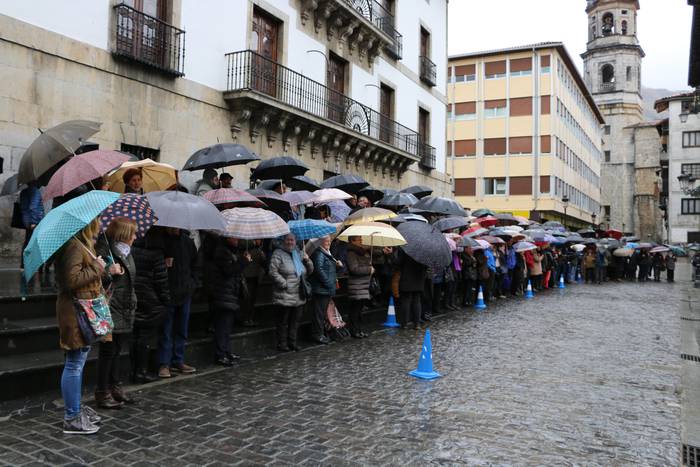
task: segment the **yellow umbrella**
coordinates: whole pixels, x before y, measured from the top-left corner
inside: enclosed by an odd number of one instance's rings
[[[107,181],[109,184],[109,190],[115,192],[124,193],[125,187],[122,177],[127,170],[135,168],[140,170],[142,174],[143,188],[143,192],[161,191],[166,190],[178,182],[177,175],[177,171],[173,166],[163,163],[158,163],[150,159],[123,163],[120,167],[107,177]]]
[[[406,241],[397,229],[389,225],[378,222],[365,222],[352,225],[343,231],[336,239],[349,243],[349,237],[361,237],[363,245],[374,247],[385,247],[405,245]]]
[[[364,208],[357,211],[348,216],[344,221],[344,225],[351,225],[361,223],[371,222],[393,218],[398,216],[394,212],[383,208],[372,207],[370,208]]]

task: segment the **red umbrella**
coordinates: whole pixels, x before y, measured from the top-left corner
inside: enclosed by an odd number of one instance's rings
[[[265,203],[256,197],[245,191],[231,188],[222,188],[208,191],[202,196],[216,206],[221,208],[228,209],[236,207],[266,207]]]
[[[474,237],[488,233],[488,230],[482,227],[478,226],[474,226],[466,230],[462,233],[462,236],[470,238],[474,238]]]
[[[606,232],[606,234],[610,237],[617,239],[615,240],[620,240],[623,235],[623,232],[613,229],[611,229]]]
[[[129,160],[129,156],[121,152],[110,150],[94,150],[73,157],[54,173],[49,182],[42,196],[45,201],[60,196],[64,195],[76,188],[97,178],[101,177]],[[102,187],[94,187],[98,189]]]
[[[474,221],[478,223],[483,227],[488,227],[495,226],[499,221],[496,217],[492,216],[489,215],[484,217],[478,218]]]

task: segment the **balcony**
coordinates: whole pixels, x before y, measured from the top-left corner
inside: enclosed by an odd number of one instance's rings
[[[418,149],[420,158],[419,163],[422,167],[431,170],[436,168],[436,152],[435,148],[427,144],[423,143],[419,143]]]
[[[185,32],[156,18],[141,12],[125,4],[119,4],[114,7],[115,29],[115,38],[112,52],[115,57],[142,64],[156,69],[168,75],[176,77],[184,76]]]
[[[436,84],[436,65],[429,58],[424,56],[419,56],[420,74],[420,79],[425,83],[431,87],[434,87]]]
[[[409,165],[420,160],[426,152],[434,154],[434,148],[421,143],[418,133],[375,111],[371,108],[252,51],[247,50],[227,54],[227,85],[224,97],[237,115],[238,124],[233,126],[241,130],[243,121],[247,124],[253,139],[265,132],[273,144],[279,133],[285,142],[285,151],[295,137],[300,151],[307,147],[315,148],[326,158],[332,155],[337,158],[345,158],[348,165],[353,158],[358,166],[361,159],[368,159],[375,164],[375,170],[405,171]]]
[[[393,16],[390,22],[389,18],[384,18],[380,23],[380,28],[388,35],[393,38],[393,42],[384,46],[385,53],[395,60],[401,60],[403,51],[402,41],[403,37],[393,26]]]
[[[614,82],[609,82],[607,83],[600,83],[600,92],[614,92],[616,89],[616,83]]]

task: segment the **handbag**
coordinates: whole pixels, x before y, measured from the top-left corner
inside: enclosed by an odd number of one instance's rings
[[[19,201],[14,201],[13,208],[10,226],[13,228],[21,229],[25,229],[24,221],[23,220],[21,210],[21,206]]]
[[[111,333],[114,327],[113,321],[107,300],[104,295],[101,295],[93,299],[74,299],[74,304],[78,326],[86,345],[90,345],[102,339]]]
[[[302,275],[299,279],[300,283],[299,284],[299,293],[300,297],[302,300],[306,300],[310,298],[312,293],[311,286],[306,278]]]
[[[382,291],[381,292],[381,287],[378,279],[374,276],[373,275],[370,279],[369,286],[369,292],[370,296],[374,297],[380,295]]]

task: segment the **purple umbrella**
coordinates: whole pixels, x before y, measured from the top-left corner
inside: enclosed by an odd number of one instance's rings
[[[105,209],[100,218],[102,231],[106,230],[112,220],[119,217],[129,218],[137,223],[137,237],[143,238],[152,225],[157,221],[157,219],[147,199],[144,195],[128,194],[122,194],[119,199]]]

